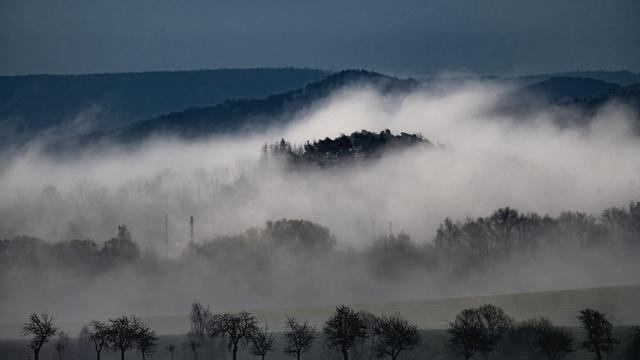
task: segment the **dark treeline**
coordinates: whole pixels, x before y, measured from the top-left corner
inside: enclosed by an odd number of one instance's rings
[[[432,145],[429,141],[418,134],[401,133],[397,135],[392,134],[390,130],[386,130],[376,133],[365,130],[354,132],[349,135],[344,134],[334,139],[328,138],[312,141],[307,141],[304,145],[296,146],[282,139],[278,142],[264,145],[263,150],[265,157],[271,156],[284,159],[294,165],[313,165],[324,166],[349,164],[358,160],[369,160],[379,158],[386,151],[399,150],[420,144],[425,145]]]
[[[613,325],[604,313],[589,308],[578,311],[576,316],[580,326],[580,331],[554,325],[548,318],[540,317],[517,322],[501,308],[491,304],[461,310],[446,328],[447,342],[443,345],[430,344],[414,324],[399,313],[378,315],[341,305],[319,328],[305,320],[287,317],[279,332],[270,331],[268,324],[260,325],[256,316],[246,311],[213,314],[208,308],[195,301],[190,310],[190,329],[186,336],[175,338],[158,350],[158,336],[136,316],[120,316],[107,322],[93,321],[83,327],[74,344],[55,324],[55,319],[47,313],[33,314],[23,326],[21,335],[30,339],[29,347],[37,360],[44,345],[57,336],[54,347],[60,360],[74,347],[71,358],[85,358],[94,357],[98,360],[107,353],[114,352],[122,360],[130,353],[137,353],[144,360],[160,351],[166,351],[173,360],[177,351],[181,358],[229,358],[236,360],[239,354],[246,352],[264,360],[279,351],[297,359],[314,358],[309,353],[315,348],[324,348],[325,356],[346,360],[375,358],[396,360],[402,358],[415,358],[414,350],[427,358],[450,359],[538,359],[561,360],[571,353],[598,360],[609,357],[617,350],[615,358],[634,359],[639,358],[640,326],[626,338],[624,349],[620,349],[620,340],[614,336]]]
[[[640,245],[640,202],[631,202],[628,208],[609,208],[598,217],[576,212],[563,212],[556,218],[548,216],[540,216],[534,213],[523,214],[514,209],[504,208],[498,210],[488,217],[458,221],[447,219],[440,225],[434,240],[434,246],[443,256],[460,264],[482,265],[518,252],[525,252],[543,247],[555,247],[575,250],[616,246],[620,246],[637,250]]]
[[[582,250],[617,249],[636,252],[640,247],[640,202],[633,202],[626,208],[609,208],[598,217],[576,212],[563,212],[558,217],[542,216],[532,213],[524,214],[510,208],[499,209],[487,217],[456,221],[446,218],[431,241],[416,242],[406,233],[375,234],[375,239],[362,250],[343,249],[327,228],[309,221],[286,219],[267,222],[263,228],[252,228],[243,233],[217,237],[201,243],[188,244],[180,258],[188,263],[198,259],[220,269],[237,264],[243,264],[243,270],[252,269],[266,272],[281,255],[292,255],[300,259],[339,255],[354,257],[369,265],[372,273],[384,278],[400,275],[404,272],[418,269],[431,271],[444,270],[462,273],[476,270],[518,254],[534,253],[539,250],[559,249],[573,251],[576,256]],[[118,226],[117,235],[100,245],[91,239],[62,241],[54,243],[26,236],[0,240],[0,269],[4,273],[13,266],[25,265],[29,269],[35,271],[56,267],[88,274],[104,271],[126,264],[155,263],[156,254],[141,251],[126,226]]]

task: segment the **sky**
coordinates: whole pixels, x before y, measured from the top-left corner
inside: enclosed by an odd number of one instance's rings
[[[373,0],[271,0],[267,1],[231,0],[200,1],[134,0],[97,1],[93,0],[20,1],[0,0],[0,74],[123,72],[184,69],[293,66],[328,69],[363,68],[401,75],[467,74],[508,75],[595,69],[640,71],[640,0],[483,0],[399,0],[395,1]]]

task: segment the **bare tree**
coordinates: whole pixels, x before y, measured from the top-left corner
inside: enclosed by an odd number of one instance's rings
[[[107,335],[108,345],[113,349],[120,352],[121,360],[125,360],[125,352],[131,349],[135,346],[136,337],[138,333],[138,319],[134,316],[129,317],[124,315],[114,319],[109,319],[109,327]]]
[[[191,306],[190,317],[190,331],[188,335],[188,343],[194,355],[194,360],[198,360],[199,356],[199,350],[204,344],[207,338],[207,328],[208,324],[211,319],[211,313],[208,307],[206,308],[196,301],[194,301]]]
[[[191,331],[189,331],[187,335],[187,344],[191,350],[193,354],[194,358],[194,360],[198,360],[199,356],[199,350],[201,346],[201,342],[200,338]]]
[[[519,343],[523,345],[529,353],[542,355],[550,360],[562,360],[564,356],[572,351],[573,337],[570,330],[560,327],[554,326],[548,318],[541,317],[541,318],[534,319],[522,322],[515,329],[516,337]]]
[[[506,314],[503,309],[500,308],[491,304],[487,304],[481,306],[477,309],[485,336],[486,340],[486,346],[480,350],[484,355],[485,359],[487,359],[492,351],[494,351],[497,345],[503,337],[513,326],[513,319]]]
[[[138,321],[136,325],[136,333],[134,342],[136,348],[140,351],[143,360],[146,360],[146,356],[152,356],[155,352],[157,338],[154,331],[153,331],[148,327],[142,321]]]
[[[463,355],[465,359],[469,359],[479,352],[483,354],[486,360],[503,337],[513,326],[513,319],[508,316],[502,309],[488,303],[477,308],[466,309],[456,316],[454,322],[450,323],[448,331],[451,337],[448,345]]]
[[[211,337],[219,337],[226,338],[228,350],[232,352],[232,359],[236,360],[238,351],[240,347],[246,347],[250,342],[251,337],[257,330],[256,320],[254,316],[246,311],[236,313],[227,313],[214,315],[209,323],[207,327],[208,332]]]
[[[307,321],[300,323],[295,318],[287,317],[284,333],[285,343],[283,351],[288,354],[295,354],[297,360],[300,360],[301,354],[308,351],[312,347],[313,343],[317,337],[317,332],[314,326],[309,325]]]
[[[378,357],[382,357],[389,356],[391,360],[397,360],[401,352],[414,349],[419,343],[418,329],[415,325],[411,324],[403,317],[397,313],[390,316],[384,316],[376,318],[374,322],[373,331],[374,340],[372,348]]]
[[[46,313],[37,314],[33,312],[30,316],[28,321],[22,327],[20,335],[24,337],[31,336],[31,340],[29,346],[33,351],[34,356],[34,360],[39,360],[39,353],[44,344],[48,342],[56,334],[57,330],[53,323],[54,319],[53,317]]]
[[[92,343],[96,353],[96,359],[100,360],[101,356],[101,352],[108,346],[108,342],[109,328],[105,323],[98,321],[93,321],[89,324],[88,333],[88,338]]]
[[[171,355],[171,360],[174,360],[174,353],[176,348],[174,344],[170,344],[165,347],[165,348]]]
[[[344,360],[349,360],[349,349],[358,343],[366,339],[367,335],[368,327],[366,320],[357,312],[346,306],[338,306],[330,319],[326,321],[323,332],[327,338],[327,341],[330,347],[335,348],[342,354]]]
[[[447,331],[450,334],[449,345],[455,352],[459,352],[463,356],[465,360],[469,360],[477,353],[485,349],[487,341],[479,314],[476,309],[465,309],[457,315],[454,321],[449,323],[449,327]]]
[[[264,360],[267,353],[273,350],[274,344],[274,337],[273,333],[268,332],[268,328],[266,324],[265,327],[257,330],[251,337],[250,350],[253,355],[257,356],[261,356],[261,359]]]
[[[54,346],[58,354],[58,360],[62,360],[62,356],[69,342],[69,338],[67,334],[63,331],[62,331],[58,334],[58,338]]]
[[[578,318],[585,333],[585,339],[581,345],[586,351],[594,353],[597,360],[601,360],[604,354],[608,354],[612,352],[615,346],[618,342],[612,335],[613,326],[606,318],[604,314],[598,311],[591,309],[585,309],[581,311]]]

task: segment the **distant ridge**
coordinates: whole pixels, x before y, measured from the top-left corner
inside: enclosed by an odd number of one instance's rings
[[[327,97],[337,90],[346,86],[366,85],[374,87],[382,92],[395,91],[407,91],[416,88],[420,83],[412,79],[401,79],[365,70],[346,70],[328,76],[320,81],[309,84],[303,88],[259,99],[249,99],[229,100],[215,106],[197,107],[137,122],[108,131],[95,132],[55,144],[51,149],[57,152],[89,147],[102,143],[134,144],[154,136],[166,136],[191,139],[206,137],[215,134],[226,134],[244,131],[260,131],[269,126],[286,124],[290,119],[291,114],[303,109],[318,100]]]
[[[602,80],[589,78],[563,76],[565,77],[553,77],[509,92],[500,101],[496,109],[499,112],[510,114],[532,111],[550,105],[568,106],[577,111],[564,114],[567,119],[560,119],[562,124],[584,124],[585,119],[602,105],[609,103],[625,104],[631,109],[640,113],[640,83],[623,86]],[[640,121],[635,125],[640,134]]]
[[[620,85],[596,79],[577,77],[565,77],[554,77],[526,87],[523,90],[535,95],[541,96],[550,101],[556,101],[564,99],[589,98],[596,99],[601,98],[621,88]]]
[[[524,85],[531,84],[556,77],[587,78],[596,80],[600,80],[611,83],[617,84],[621,86],[625,86],[637,83],[640,83],[640,73],[636,73],[624,70],[625,71],[571,71],[543,74],[527,75],[509,78],[514,79],[524,83]]]

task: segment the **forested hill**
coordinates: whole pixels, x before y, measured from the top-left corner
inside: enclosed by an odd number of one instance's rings
[[[350,164],[356,161],[370,160],[378,158],[385,152],[406,149],[413,146],[420,145],[433,145],[421,135],[404,133],[397,135],[393,134],[387,129],[378,133],[365,130],[354,132],[349,135],[344,134],[334,139],[327,137],[321,140],[307,141],[304,145],[296,146],[284,140],[264,146],[264,154],[267,158],[271,157],[283,159],[293,166],[307,166],[311,165],[323,167]]]
[[[307,84],[325,78],[329,73],[320,70],[287,68],[275,69],[227,69],[211,70],[73,75],[50,75],[0,76],[0,139],[4,145],[24,143],[45,132],[83,132],[110,129],[129,123],[192,107],[214,105],[228,99],[241,98],[258,98],[299,88]]]
[[[100,131],[77,137],[56,144],[50,149],[58,152],[88,147],[102,143],[135,144],[154,135],[169,136],[190,139],[206,137],[215,134],[225,134],[251,130],[257,131],[273,125],[285,124],[292,118],[288,115],[305,108],[314,102],[327,97],[335,91],[349,85],[369,85],[383,92],[412,90],[420,84],[413,79],[402,79],[362,70],[347,70],[329,76],[322,80],[299,89],[259,99],[251,99],[229,100],[215,106],[193,108],[134,123],[108,131]]]

